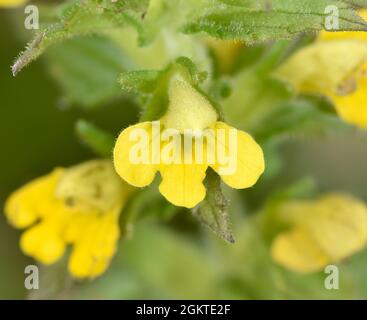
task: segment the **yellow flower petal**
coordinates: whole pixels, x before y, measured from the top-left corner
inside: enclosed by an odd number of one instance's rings
[[[5,213],[8,220],[12,225],[18,228],[24,228],[34,223],[38,218],[43,217],[52,212],[52,208],[55,202],[54,193],[55,187],[64,171],[65,170],[60,168],[47,175],[37,179],[27,184],[10,195],[5,205]]]
[[[22,5],[26,3],[28,1],[26,0],[0,0],[0,7],[14,7]]]
[[[332,32],[322,31],[318,37],[319,41],[325,41],[346,40],[352,40],[367,41],[367,36],[366,32],[356,32],[348,31]]]
[[[51,264],[57,261],[64,254],[65,248],[65,243],[60,235],[59,228],[61,227],[54,223],[41,223],[36,226],[31,228],[22,234],[21,238],[20,245],[23,252],[28,255],[33,257],[41,262],[45,264]]]
[[[287,267],[291,270],[303,273],[313,272],[319,270],[328,263],[329,259],[306,230],[299,228],[286,233],[283,233],[277,236],[272,245],[271,253],[274,260],[280,264]]]
[[[68,265],[68,269],[70,273],[71,274],[76,278],[86,278],[91,277],[92,269],[94,261],[93,262],[93,257],[88,253],[88,249],[85,245],[80,244],[76,245],[75,245],[71,254]]]
[[[75,244],[69,262],[69,271],[74,277],[81,278],[93,278],[98,276],[106,270],[111,260],[115,253],[119,234],[118,220],[116,214],[112,212],[104,215],[102,217],[98,216],[93,217],[87,222],[87,226],[85,228],[75,240]]]
[[[344,121],[358,126],[362,128],[367,128],[367,77],[364,76],[356,82],[356,87],[354,91],[348,94],[344,95],[333,94],[329,94],[329,97],[334,105],[339,115]]]
[[[225,146],[223,146],[227,157],[237,157],[234,159],[234,169],[233,173],[227,174],[221,174],[220,168],[222,167],[218,162],[210,167],[220,174],[223,181],[231,187],[236,189],[247,188],[253,186],[264,171],[265,165],[263,152],[261,148],[250,135],[242,131],[236,129],[222,122],[217,122],[213,129],[217,130],[220,129],[225,130]],[[230,144],[228,140],[230,136],[229,130],[237,130],[237,140],[235,145],[237,150],[236,154],[233,154],[233,148],[230,148]],[[216,138],[218,141],[218,133]]]
[[[145,164],[141,163],[136,164],[131,160],[130,153],[133,148],[140,144],[140,148],[147,151],[150,160],[152,157],[153,150],[152,143],[152,122],[143,122],[129,127],[121,132],[117,140],[114,150],[114,165],[117,173],[126,181],[130,184],[137,187],[143,187],[149,185],[154,179],[157,169],[157,165],[152,164],[152,161]],[[142,139],[138,141],[133,138],[134,132],[140,132],[147,135],[149,139],[145,143]],[[153,139],[160,139],[159,133],[158,131],[158,136]]]
[[[76,243],[83,233],[84,232],[82,231],[87,229],[91,220],[94,221],[96,215],[98,215],[97,213],[92,212],[88,213],[77,213],[79,214],[74,213],[72,218],[68,224],[67,225],[64,231],[64,238],[66,242],[72,244],[72,243]]]
[[[205,198],[206,190],[203,184],[207,167],[207,164],[186,164],[183,163],[179,164],[170,164],[166,165],[162,164],[160,168],[162,179],[159,189],[162,195],[169,201],[175,205],[190,208],[195,206]]]

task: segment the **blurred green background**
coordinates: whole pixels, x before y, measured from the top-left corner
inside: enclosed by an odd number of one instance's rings
[[[183,231],[176,239],[171,232],[163,227],[143,224],[137,230],[134,239],[121,248],[122,254],[118,256],[107,274],[88,286],[78,284],[66,293],[61,292],[57,297],[78,298],[82,297],[103,298],[209,298],[213,297],[254,298],[283,298],[324,297],[322,277],[297,276],[290,274],[285,278],[276,278],[285,271],[272,271],[274,267],[268,258],[256,258],[264,253],[260,243],[256,253],[252,251],[249,243],[247,253],[222,243],[209,234],[206,250],[210,258],[203,257],[194,240],[190,241]],[[0,117],[1,121],[0,134],[2,151],[0,177],[0,202],[2,207],[10,192],[30,180],[48,172],[56,166],[67,166],[95,156],[90,151],[81,145],[74,133],[75,122],[80,118],[87,119],[115,134],[125,126],[137,120],[138,109],[126,100],[120,99],[101,108],[86,112],[72,106],[65,107],[60,91],[48,73],[44,58],[34,63],[15,78],[11,75],[10,66],[25,44],[25,39],[21,39],[17,30],[20,26],[15,22],[12,11],[0,10],[0,82],[1,98]],[[367,138],[357,130],[346,136],[309,138],[305,137],[291,137],[282,145],[280,153],[284,160],[281,177],[262,185],[258,193],[268,194],[275,188],[292,183],[306,176],[314,177],[321,192],[331,190],[346,191],[367,201],[367,172],[365,168],[367,157]],[[11,228],[0,214],[0,299],[23,299],[28,294],[24,288],[24,267],[33,262],[21,253],[18,246],[20,232]],[[366,252],[362,252],[346,263],[349,269],[345,274],[352,279],[348,284],[348,290],[334,297],[367,297]],[[212,246],[228,251],[230,261],[239,269],[248,270],[243,279],[230,278],[232,267],[222,270],[219,262],[223,257],[211,254]],[[243,232],[238,236],[240,245],[242,237],[253,236],[254,241],[258,241],[253,231],[240,227],[235,232]],[[216,294],[205,289],[212,286],[212,277],[217,277]],[[288,284],[281,283],[284,279],[303,284],[291,289]],[[176,258],[178,247],[183,258]],[[223,281],[217,278],[223,273]],[[314,288],[319,288],[319,292],[314,293]],[[286,292],[279,293],[284,286]],[[247,288],[245,293],[242,286]]]

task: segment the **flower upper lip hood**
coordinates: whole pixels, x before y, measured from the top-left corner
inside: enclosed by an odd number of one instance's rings
[[[191,208],[195,206],[205,198],[206,191],[203,182],[208,166],[220,174],[225,183],[234,188],[247,188],[254,185],[264,170],[265,165],[262,149],[249,134],[231,127],[225,123],[217,120],[217,113],[206,98],[197,90],[182,79],[172,78],[169,90],[169,105],[166,113],[161,120],[163,125],[158,130],[154,130],[155,122],[146,121],[129,127],[122,131],[116,142],[114,150],[114,163],[117,173],[130,184],[137,187],[145,187],[153,181],[157,171],[161,173],[162,181],[159,187],[160,192],[167,200],[176,205]],[[152,160],[157,140],[161,140],[164,135],[163,129],[176,130],[177,134],[170,135],[172,139],[161,144],[158,152],[161,159],[169,146],[176,153],[181,151],[182,142],[174,142],[176,136],[187,137],[186,130],[194,130],[197,134],[189,137],[203,137],[202,146],[204,162],[197,161],[197,148],[200,144],[194,138],[188,148],[183,147],[185,155],[190,154],[194,160],[189,163],[185,163],[183,155],[178,156],[179,160],[166,163],[153,161],[142,163],[135,163],[131,159],[131,152],[136,149],[137,142],[134,138],[136,132],[143,131],[146,138],[144,142],[140,142],[142,152],[147,152]],[[231,160],[235,160],[235,169],[229,174],[222,174],[218,151],[213,162],[207,161],[209,157],[207,152],[210,148],[205,149],[209,144],[206,133],[211,137],[215,145]],[[231,153],[231,146],[235,147],[236,153]],[[232,131],[234,138],[230,141]],[[221,137],[220,132],[224,133]]]
[[[181,78],[177,77],[178,78],[171,79],[169,87],[169,104],[167,112],[161,120],[162,124],[167,128],[177,129],[183,134],[185,129],[199,130],[203,130],[213,125],[216,121],[218,117],[216,112],[208,100],[188,83],[188,82]]]
[[[120,207],[125,197],[124,187],[119,178],[115,173],[109,160],[98,160],[87,162],[67,169],[61,176],[55,191],[56,197],[66,202],[70,209],[77,211],[96,212],[106,212],[115,210],[116,207]]]

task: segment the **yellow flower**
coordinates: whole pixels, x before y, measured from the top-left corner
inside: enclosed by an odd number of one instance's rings
[[[26,3],[28,1],[26,0],[0,0],[0,7],[14,7],[22,5]]]
[[[115,252],[119,234],[119,227],[118,222],[120,213],[131,190],[129,186],[125,185],[115,173],[112,163],[108,160],[93,160],[68,168],[57,168],[49,174],[32,181],[13,193],[6,202],[5,213],[9,222],[17,228],[29,228],[21,235],[20,246],[24,253],[47,265],[55,262],[62,257],[68,244],[73,245],[68,266],[70,273],[77,278],[93,278],[103,273],[107,268]]]
[[[365,247],[367,243],[367,209],[365,205],[356,199],[348,195],[335,193],[326,195],[315,201],[291,201],[280,206],[279,210],[279,214],[283,221],[292,226],[289,230],[282,232],[274,239],[271,249],[271,253],[274,260],[285,267],[291,270],[302,273],[306,273],[318,271],[322,269],[327,265],[337,262],[355,253]]]
[[[182,78],[171,79],[168,92],[169,102],[167,113],[158,121],[138,123],[123,130],[117,140],[114,150],[114,162],[117,173],[126,181],[135,187],[143,187],[149,185],[153,180],[158,170],[161,175],[162,181],[159,187],[160,192],[167,200],[176,205],[191,208],[195,206],[205,198],[206,191],[203,182],[209,166],[219,173],[226,184],[234,188],[247,188],[254,185],[264,170],[264,159],[262,150],[249,134],[231,127],[223,122],[217,121],[217,114],[207,98]],[[141,135],[142,130],[146,139],[140,142],[140,153],[147,153],[149,160],[137,162],[130,157],[137,148],[136,136]],[[225,158],[234,165],[230,171],[222,170],[224,162],[220,158]]]
[[[333,103],[339,116],[345,121],[363,128],[367,128],[367,110],[366,106],[367,98],[367,80],[366,76],[367,60],[367,32],[321,32],[318,40],[314,43],[300,50],[296,53],[280,67],[276,74],[281,79],[291,84],[297,91],[305,93],[320,94],[325,96]],[[366,18],[367,14],[367,10],[361,11],[361,16]]]

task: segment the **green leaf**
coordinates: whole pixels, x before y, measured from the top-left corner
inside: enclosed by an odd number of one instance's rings
[[[229,204],[222,192],[220,177],[212,170],[208,170],[205,182],[207,191],[206,198],[197,206],[192,211],[193,215],[204,225],[210,228],[218,237],[231,243],[235,242],[231,227],[230,219],[228,213],[228,208]]]
[[[196,86],[203,82],[205,80],[206,80],[208,75],[206,71],[200,71],[192,60],[186,57],[178,57],[175,62],[178,68],[179,67],[186,69],[190,77],[190,80],[193,85]]]
[[[144,12],[147,8],[149,4],[150,0],[119,0],[114,2],[119,2],[120,7],[122,8],[135,10]]]
[[[184,26],[183,31],[187,33],[193,33],[204,32],[214,37],[225,39],[233,39],[245,41],[249,43],[265,41],[275,39],[288,39],[299,33],[306,32],[314,32],[324,29],[326,15],[325,8],[331,5],[336,6],[339,10],[339,31],[367,31],[367,25],[346,0],[333,1],[327,0],[284,0],[262,1],[254,7],[253,2],[248,0],[242,1],[238,0],[236,1],[226,1],[229,5],[213,6],[202,13],[194,20],[188,23]]]
[[[134,71],[129,71],[125,72],[120,75],[119,82],[121,85],[123,90],[127,91],[131,91],[137,93],[150,93],[155,90],[156,86],[156,82],[157,82],[160,75],[160,71],[152,70],[138,70]]]
[[[139,42],[143,45],[149,44],[157,35],[168,30],[177,33],[177,30],[196,12],[204,10],[209,5],[212,0],[174,0],[176,1],[168,0],[152,0],[147,10],[141,25],[139,36]]]
[[[240,6],[248,8],[265,8],[270,9],[277,0],[218,0],[221,2],[229,5]],[[342,1],[339,1],[339,3],[343,2],[348,5],[358,7],[366,7],[367,5],[367,1],[365,0],[346,0]],[[298,2],[305,1],[303,0],[302,0]],[[281,1],[283,0],[279,0],[277,1]]]
[[[139,14],[133,10],[141,10],[147,6],[148,2],[144,1],[140,3],[137,1],[130,2],[124,1],[113,2],[105,0],[77,0],[79,1],[69,2],[63,5],[59,9],[59,17],[58,21],[42,28],[36,35],[34,39],[21,54],[12,67],[12,72],[15,75],[31,62],[40,56],[49,46],[77,36],[85,35],[100,34],[113,29],[126,27],[128,25],[132,25],[139,30]]]
[[[76,125],[76,131],[78,136],[85,145],[86,145],[98,155],[104,157],[110,158],[111,156],[115,140],[112,135],[102,130],[90,123],[84,120],[79,120]]]
[[[250,0],[218,0],[221,2],[225,4],[233,6],[237,6],[249,8],[253,8],[262,9],[266,8],[266,4],[269,7],[271,0],[256,0],[258,1]]]
[[[124,54],[120,48],[110,40],[99,36],[91,37],[78,37],[74,39],[66,41],[51,48],[47,51],[45,55],[47,59],[50,72],[61,87],[64,100],[69,103],[73,103],[88,108],[99,105],[122,95],[122,93],[117,81],[119,74],[131,65],[130,61]]]
[[[367,1],[365,0],[347,0],[344,2],[346,2],[353,6],[358,7],[363,7],[363,8],[367,7]]]

